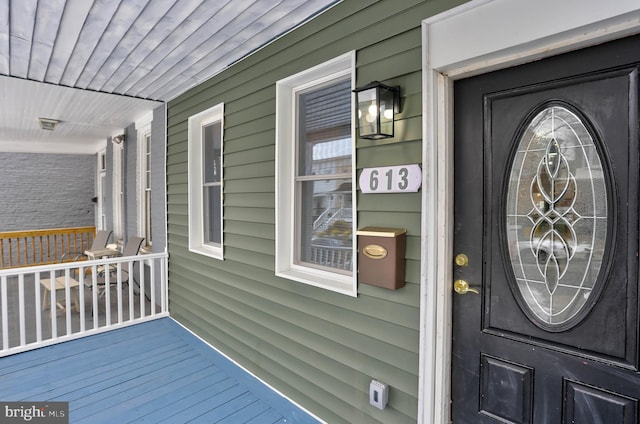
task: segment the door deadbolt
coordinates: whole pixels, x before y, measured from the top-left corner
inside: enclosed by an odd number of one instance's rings
[[[459,254],[455,256],[455,264],[460,267],[464,267],[468,266],[469,260],[468,256],[466,254],[462,253]]]

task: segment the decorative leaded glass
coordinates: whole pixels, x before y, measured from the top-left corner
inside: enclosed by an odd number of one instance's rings
[[[587,306],[589,297],[594,290],[604,255],[607,223],[607,193],[601,160],[592,136],[581,119],[566,107],[555,105],[544,109],[533,118],[521,136],[509,179],[506,208],[508,245],[517,288],[530,312],[528,314],[548,328],[576,324],[572,320]]]

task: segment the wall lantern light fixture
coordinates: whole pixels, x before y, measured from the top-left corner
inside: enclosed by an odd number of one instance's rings
[[[400,86],[390,87],[378,81],[374,81],[366,85],[355,89],[358,114],[358,129],[360,138],[376,140],[394,136],[394,114],[400,112]]]

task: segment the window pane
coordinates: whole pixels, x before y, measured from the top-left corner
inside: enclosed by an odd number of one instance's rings
[[[300,261],[308,263],[352,272],[352,252],[353,248],[352,229],[353,222],[352,211],[352,183],[350,179],[307,181],[301,183],[300,238]]]
[[[344,173],[350,173],[352,148],[351,135],[351,82],[347,79],[320,88],[298,94],[298,112],[299,138],[298,142],[299,154],[299,165],[298,175],[310,175]]]
[[[145,188],[149,189],[150,187],[150,181],[151,165],[150,160],[151,162],[150,155],[151,157],[150,150],[150,138],[148,135],[146,138],[147,142],[146,145],[145,166]]]
[[[203,167],[204,181],[205,183],[220,182],[221,166],[220,168],[221,144],[221,123],[220,121],[204,126],[203,127]]]
[[[351,81],[347,78],[314,89],[299,93],[297,97],[298,117],[298,177],[305,177],[326,175],[334,178],[299,181],[298,218],[299,260],[307,265],[311,264],[321,267],[327,267],[348,272],[352,270],[352,253],[353,249],[352,230],[352,179],[343,177],[352,173],[351,107]]]
[[[203,240],[205,244],[221,244],[221,188],[218,184],[213,186],[205,186],[204,189],[203,203],[204,223],[204,236]]]

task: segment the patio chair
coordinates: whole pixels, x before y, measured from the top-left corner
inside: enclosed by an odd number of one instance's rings
[[[97,280],[99,297],[104,296],[106,290],[107,274],[108,272],[108,278],[110,285],[118,281],[118,267],[114,265],[99,267],[97,271]],[[141,248],[144,238],[135,236],[137,237],[131,237],[127,242],[120,257],[137,256]],[[125,266],[121,266],[120,275],[123,286],[129,283],[129,273]],[[91,281],[85,281],[85,285],[91,287],[92,283]]]
[[[98,230],[95,237],[89,250],[104,249],[107,245],[108,241],[112,234],[112,230]],[[64,252],[60,260],[62,262],[73,261],[77,261],[83,258],[86,260],[87,256],[84,251],[80,252],[74,251]]]

